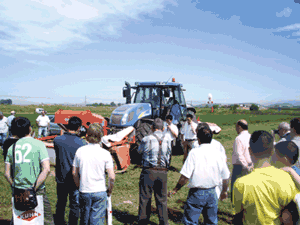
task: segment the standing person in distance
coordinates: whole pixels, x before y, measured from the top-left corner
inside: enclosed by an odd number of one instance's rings
[[[173,144],[174,147],[174,142],[178,136],[178,129],[176,125],[174,124],[173,123],[173,116],[171,115],[167,115],[166,118],[166,122],[167,126],[165,127],[164,132],[165,135],[169,135],[172,140]]]
[[[42,114],[38,116],[36,120],[36,123],[39,129],[38,130],[38,138],[41,138],[42,134],[45,138],[47,135],[47,131],[50,125],[50,120],[48,116],[46,114],[44,110],[40,113]]]
[[[8,137],[12,136],[11,131],[11,123],[12,121],[15,117],[15,111],[11,111],[11,115],[7,118],[8,120],[9,133]]]
[[[2,148],[5,141],[7,137],[8,133],[8,121],[7,117],[4,116],[2,112],[0,112],[0,147]]]
[[[70,209],[69,216],[69,223],[70,225],[78,223],[78,220],[80,211],[79,202],[79,192],[78,188],[74,182],[72,172],[73,163],[77,149],[87,144],[84,140],[77,136],[76,132],[81,128],[82,122],[80,118],[76,117],[71,117],[68,122],[68,124],[66,127],[68,131],[62,135],[55,138],[53,142],[56,156],[56,171],[57,193],[57,200],[56,209],[55,224],[65,224],[64,217],[65,219],[65,210],[68,196],[69,194],[69,205]]]
[[[77,150],[73,164],[73,170],[72,172],[75,183],[79,189],[80,217],[80,225],[104,225],[107,205],[107,199],[111,194],[113,189],[115,177],[113,161],[112,157],[109,151],[103,149],[100,145],[101,138],[103,137],[103,129],[101,125],[95,123],[90,125],[87,131],[86,139],[89,144],[81,147]],[[106,187],[105,171],[107,170],[109,181],[108,190]]]
[[[249,149],[249,143],[251,135],[248,131],[248,124],[246,120],[242,119],[243,120],[239,120],[236,124],[236,131],[238,135],[235,139],[233,146],[232,162],[233,166],[231,181],[231,202],[232,200],[232,192],[234,183],[236,179],[249,173],[253,168],[253,164],[250,156]]]
[[[183,143],[184,149],[184,154],[183,163],[184,163],[187,157],[190,150],[198,146],[196,130],[198,124],[193,121],[193,116],[192,114],[188,114],[187,117],[187,121],[186,121],[181,129]]]

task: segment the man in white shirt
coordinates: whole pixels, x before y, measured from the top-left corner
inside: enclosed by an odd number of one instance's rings
[[[42,134],[45,138],[47,135],[47,131],[50,125],[50,120],[48,116],[46,114],[45,116],[45,111],[42,111],[41,113],[36,120],[37,126],[39,127],[38,132],[38,138],[41,138]]]
[[[11,111],[11,115],[6,119],[8,119],[8,123],[6,124],[8,124],[9,132],[9,137],[12,136],[11,131],[11,123],[12,121],[15,117],[15,111]]]
[[[231,194],[232,192],[234,183],[236,179],[247,174],[253,169],[253,165],[249,150],[249,144],[251,135],[248,131],[248,124],[246,120],[242,119],[243,120],[239,120],[236,124],[236,130],[238,134],[238,135],[235,139],[233,146],[232,162],[233,166],[231,182]],[[232,201],[232,196],[231,199]]]
[[[2,112],[0,112],[0,147],[2,148],[5,141],[7,137],[8,131],[8,121],[7,117],[4,116]]]
[[[72,172],[75,183],[79,189],[80,217],[81,225],[104,225],[107,205],[107,199],[111,194],[113,189],[115,176],[112,157],[109,151],[102,148],[99,144],[103,135],[102,126],[96,123],[90,125],[87,131],[86,139],[90,144],[80,147],[76,152]],[[106,169],[109,177],[109,184],[107,190],[106,185],[105,173]]]
[[[203,211],[204,221],[205,224],[218,224],[218,219],[217,215],[218,207],[218,197],[216,192],[216,188],[220,183],[221,179],[223,182],[223,188],[221,193],[220,200],[224,200],[228,196],[227,191],[230,172],[222,154],[220,152],[219,145],[215,143],[211,144],[212,138],[212,132],[207,123],[201,123],[197,128],[197,136],[199,147],[192,149],[189,154],[181,170],[181,176],[176,186],[173,191],[169,192],[169,196],[176,194],[181,188],[183,186],[189,181],[190,190],[186,202],[183,221],[184,224],[198,224],[198,220],[201,213]]]
[[[184,124],[181,130],[182,135],[182,139],[184,148],[184,156],[183,163],[184,163],[188,155],[189,150],[195,148],[197,145],[197,140],[196,129],[198,124],[192,121],[193,117],[193,115],[189,114],[187,116],[187,120]]]
[[[178,136],[178,129],[176,125],[174,124],[173,123],[173,116],[171,115],[167,115],[166,118],[166,125],[164,131],[164,136],[169,135],[172,140],[172,141],[176,140],[176,139]]]

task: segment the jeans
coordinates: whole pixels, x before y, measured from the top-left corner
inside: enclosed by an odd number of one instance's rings
[[[4,143],[7,138],[7,132],[5,133],[0,133],[0,146],[2,147]]]
[[[68,183],[57,183],[57,199],[56,210],[55,223],[58,224],[64,224],[65,222],[64,217],[65,219],[65,211],[67,200],[68,194],[69,196],[69,200],[70,204],[69,205],[70,209],[69,216],[69,224],[72,225],[77,225],[80,211],[79,200],[79,192],[78,188],[76,188],[75,184],[71,185]]]
[[[184,212],[183,223],[186,225],[198,225],[198,221],[201,213],[203,212],[204,222],[204,224],[218,224],[218,219],[217,215],[218,209],[218,199],[214,186],[214,188],[205,189],[195,188],[191,188],[188,195],[186,205],[185,203]]]
[[[104,192],[86,193],[79,192],[79,196],[80,208],[81,209],[80,214],[80,225],[104,225],[105,223],[106,212],[107,204],[107,194],[105,190]]]
[[[38,138],[41,138],[42,134],[45,138],[47,135],[47,133],[48,127],[39,127],[38,132]]]
[[[231,202],[233,199],[233,194],[232,196],[233,190],[233,186],[235,181],[239,178],[243,176],[248,174],[248,171],[245,169],[243,169],[242,165],[233,165],[232,175],[231,182]]]

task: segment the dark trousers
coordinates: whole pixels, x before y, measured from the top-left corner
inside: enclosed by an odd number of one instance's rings
[[[143,169],[140,176],[139,191],[140,191],[139,198],[139,224],[144,225],[148,224],[151,212],[151,203],[152,193],[154,190],[154,193],[160,224],[161,225],[168,225],[167,199],[167,171],[156,170],[150,169]]]
[[[70,209],[69,218],[69,224],[72,225],[77,225],[80,211],[79,200],[79,191],[78,189],[72,181],[71,185],[70,182],[66,182],[68,183],[57,183],[57,199],[56,210],[55,223],[58,224],[65,224],[65,219],[64,221],[65,215],[65,211],[67,200],[68,194],[69,196],[69,205]]]
[[[233,165],[232,175],[231,180],[231,202],[233,199],[233,186],[235,181],[239,178],[243,176],[248,174],[248,171],[245,169],[243,169],[242,165]]]

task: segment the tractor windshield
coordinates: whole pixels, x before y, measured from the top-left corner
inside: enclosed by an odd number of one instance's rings
[[[160,105],[161,88],[157,87],[151,87],[141,86],[137,88],[135,99],[134,103],[151,103],[152,105],[152,107],[159,107]]]
[[[135,103],[151,103],[153,108],[159,107],[160,105],[160,100],[162,95],[162,106],[166,105],[172,105],[176,103],[180,105],[184,105],[186,104],[183,93],[180,87],[179,86],[175,87],[166,87],[160,88],[162,87],[149,86],[151,87],[143,86],[138,86],[137,89],[135,97]],[[166,96],[164,93],[168,91],[167,90],[169,91],[169,96]]]

